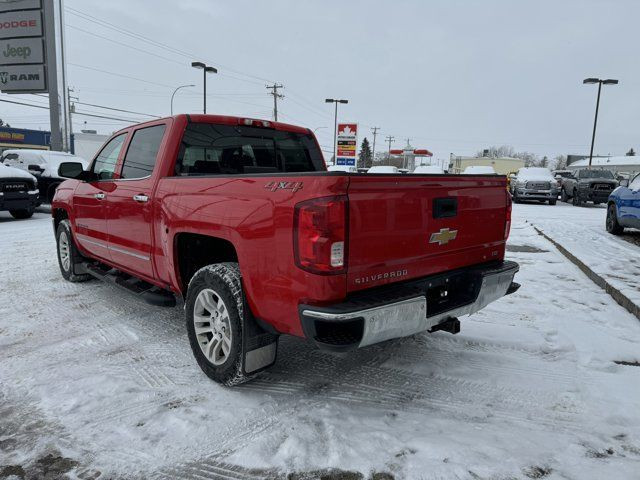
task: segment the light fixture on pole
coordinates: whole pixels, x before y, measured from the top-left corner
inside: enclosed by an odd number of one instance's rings
[[[588,78],[583,80],[583,84],[598,84],[598,89],[594,123],[590,152],[589,159],[589,168],[591,167],[592,163],[593,154],[597,122],[601,89],[602,85],[616,85],[620,82],[615,79],[605,79],[605,80],[597,78]]]
[[[206,95],[207,73],[218,73],[217,69],[213,67],[209,66],[202,62],[192,62],[191,66],[198,69],[202,69],[204,77],[203,98],[203,104],[204,102],[203,111],[206,115],[207,112],[206,107]]]
[[[191,87],[195,87],[195,85],[191,84],[187,85],[182,85],[177,87],[172,94],[171,99],[171,114],[173,117],[173,105],[174,97],[179,90],[183,88]]]
[[[343,99],[335,99],[327,98],[324,103],[335,103],[334,131],[334,162],[337,162],[337,155],[336,151],[337,145],[337,111],[338,103],[347,104],[349,100]]]

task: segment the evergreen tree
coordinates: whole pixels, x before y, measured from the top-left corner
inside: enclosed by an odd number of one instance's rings
[[[626,154],[626,156],[635,156],[636,154],[636,153],[632,147]]]
[[[358,159],[358,167],[363,168],[371,168],[373,161],[373,157],[371,148],[368,139],[365,137],[362,142]]]

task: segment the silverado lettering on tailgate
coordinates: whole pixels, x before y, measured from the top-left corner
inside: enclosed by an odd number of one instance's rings
[[[373,282],[380,280],[394,278],[399,278],[404,277],[408,275],[408,270],[400,270],[388,272],[381,273],[368,276],[359,277],[354,280],[356,284],[365,284]]]

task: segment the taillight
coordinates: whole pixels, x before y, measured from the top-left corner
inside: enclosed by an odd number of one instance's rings
[[[504,235],[504,239],[507,240],[509,236],[510,232],[512,213],[512,198],[509,192],[506,192],[506,217]]]
[[[346,271],[347,214],[348,206],[346,196],[334,196],[314,199],[299,203],[295,206],[294,217],[294,253],[296,265],[302,269],[315,274],[340,274]]]
[[[245,119],[239,119],[238,122],[241,125],[258,127],[267,128],[271,128],[272,126],[271,122],[269,121],[253,119],[247,118],[243,118]]]

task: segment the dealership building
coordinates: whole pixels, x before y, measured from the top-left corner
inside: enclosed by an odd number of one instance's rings
[[[15,149],[31,149],[50,150],[50,145],[51,133],[48,131],[24,129],[2,126],[0,129],[0,155],[4,150]],[[71,135],[71,153],[88,160],[92,159],[99,149],[109,137],[106,135],[101,135],[92,130],[86,130]]]

